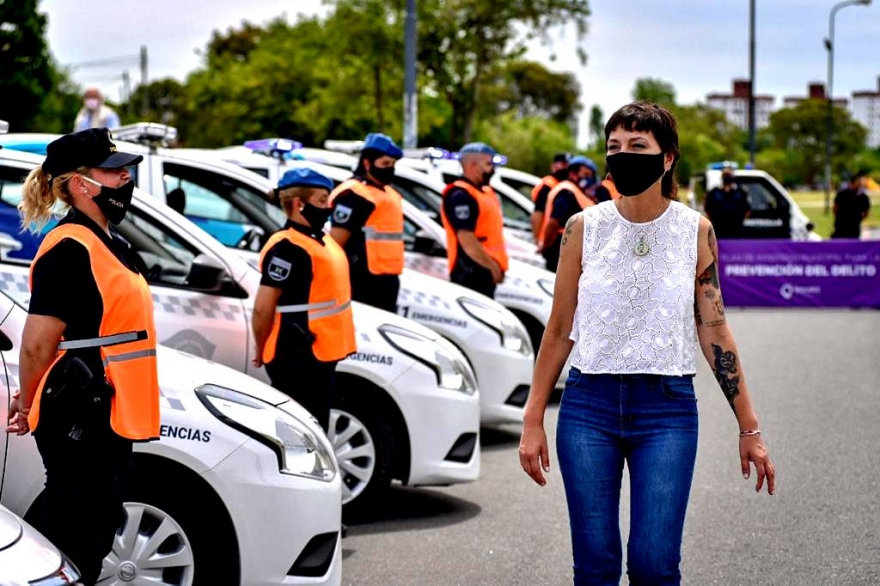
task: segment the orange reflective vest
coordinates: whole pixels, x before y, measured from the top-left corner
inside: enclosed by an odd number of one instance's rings
[[[545,210],[544,221],[541,233],[543,238],[552,215],[552,207],[556,196],[561,192],[565,190],[570,191],[574,194],[582,210],[595,204],[594,200],[584,193],[579,186],[569,180],[564,180],[551,190],[547,197],[547,206]],[[564,231],[564,226],[560,226],[558,230],[560,234]]]
[[[307,304],[278,306],[270,333],[263,350],[263,363],[271,362],[275,357],[283,313],[308,313],[308,328],[315,337],[311,348],[319,361],[328,362],[341,360],[356,351],[355,331],[351,303],[351,292],[348,262],[344,250],[328,235],[323,236],[323,246],[313,238],[289,227],[272,235],[260,253],[260,266],[262,266],[266,253],[280,241],[286,240],[306,251],[311,258],[313,275]]]
[[[128,269],[89,228],[74,224],[65,224],[52,229],[43,241],[32,264],[32,270],[38,259],[64,239],[71,239],[83,245],[88,251],[93,274],[102,300],[103,313],[99,329],[100,338],[78,341],[61,341],[58,354],[41,379],[29,416],[29,425],[33,431],[38,427],[41,395],[49,374],[68,349],[99,346],[106,378],[115,390],[111,400],[110,424],[113,430],[120,436],[134,440],[158,439],[160,419],[158,376],[156,358],[156,338],[151,290],[143,276]],[[119,335],[132,332],[140,333],[139,339],[113,345],[102,345],[102,339],[111,340]],[[34,287],[31,273],[30,288]]]
[[[558,179],[552,175],[549,175],[542,178],[540,182],[536,184],[531,193],[533,200],[533,202],[537,202],[538,196],[541,190],[546,186],[550,188],[551,190],[556,187],[559,183]],[[545,209],[546,212],[546,206]]]
[[[404,224],[401,195],[390,186],[386,186],[383,190],[367,184],[354,177],[338,185],[330,195],[330,206],[339,194],[349,190],[372,203],[376,207],[367,220],[363,228],[365,238],[368,270],[375,275],[401,275],[404,267]]]
[[[500,201],[492,188],[487,186],[480,190],[470,183],[462,179],[446,186],[443,195],[444,199],[452,189],[456,187],[466,190],[478,203],[478,218],[474,234],[491,258],[495,260],[504,273],[508,270],[508,257],[504,240],[503,227],[503,216]],[[447,233],[447,253],[450,274],[455,265],[458,249],[458,242],[457,233],[449,223],[445,211],[445,207],[441,206],[442,221]]]
[[[617,190],[613,180],[606,177],[601,183],[602,186],[606,188],[609,192],[612,200],[620,199],[622,196]]]

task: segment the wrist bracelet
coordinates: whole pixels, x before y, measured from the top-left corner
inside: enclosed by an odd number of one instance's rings
[[[755,429],[757,430],[744,430],[740,431],[739,436],[742,437],[758,435],[762,434],[760,429]]]

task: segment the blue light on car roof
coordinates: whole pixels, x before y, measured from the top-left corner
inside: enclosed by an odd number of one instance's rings
[[[508,159],[505,155],[497,154],[493,156],[492,163],[498,166],[504,166],[508,164]],[[454,152],[444,151],[449,155],[442,158],[456,160],[460,160],[460,152]]]
[[[247,148],[254,151],[267,151],[288,153],[295,150],[303,148],[302,143],[293,140],[280,138],[268,138],[256,140],[247,141],[243,144]]]

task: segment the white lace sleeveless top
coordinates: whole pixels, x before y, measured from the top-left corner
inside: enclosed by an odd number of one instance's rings
[[[664,213],[652,222],[637,224],[623,218],[613,201],[609,201],[583,210],[584,228],[582,271],[579,281],[577,305],[570,339],[574,341],[570,364],[585,373],[682,375],[696,373],[695,355],[697,347],[694,312],[694,298],[700,213],[678,202],[672,202]],[[643,256],[636,255],[635,248],[641,238],[650,248]]]

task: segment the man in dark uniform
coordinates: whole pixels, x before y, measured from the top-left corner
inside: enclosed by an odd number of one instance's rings
[[[447,186],[443,193],[442,220],[447,233],[447,251],[451,281],[472,289],[489,297],[494,297],[496,286],[503,281],[508,262],[503,233],[503,217],[500,201],[489,183],[494,173],[495,150],[483,143],[470,143],[460,150],[462,177]]]
[[[567,170],[569,155],[568,153],[558,153],[554,158],[551,167],[551,174],[542,178],[540,183],[535,186],[532,191],[532,196],[534,204],[534,210],[531,216],[531,223],[533,235],[536,242],[540,242],[541,232],[543,226],[547,195],[560,182],[567,178]]]
[[[750,215],[751,209],[748,192],[745,188],[736,184],[733,166],[726,164],[722,170],[722,186],[714,188],[707,194],[705,202],[705,211],[712,225],[718,239],[735,238],[742,238],[744,231],[743,221]]]
[[[861,238],[861,223],[869,214],[871,205],[870,200],[865,191],[866,172],[860,171],[845,189],[840,190],[836,196],[833,204],[834,222],[834,229],[831,238]]]
[[[403,156],[402,149],[385,134],[374,133],[368,135],[365,139],[354,177],[340,184],[333,192],[330,199],[332,208],[330,236],[345,250],[349,262],[353,300],[395,313],[400,284],[399,277],[404,267],[404,253],[402,197],[391,186],[396,161]]]

